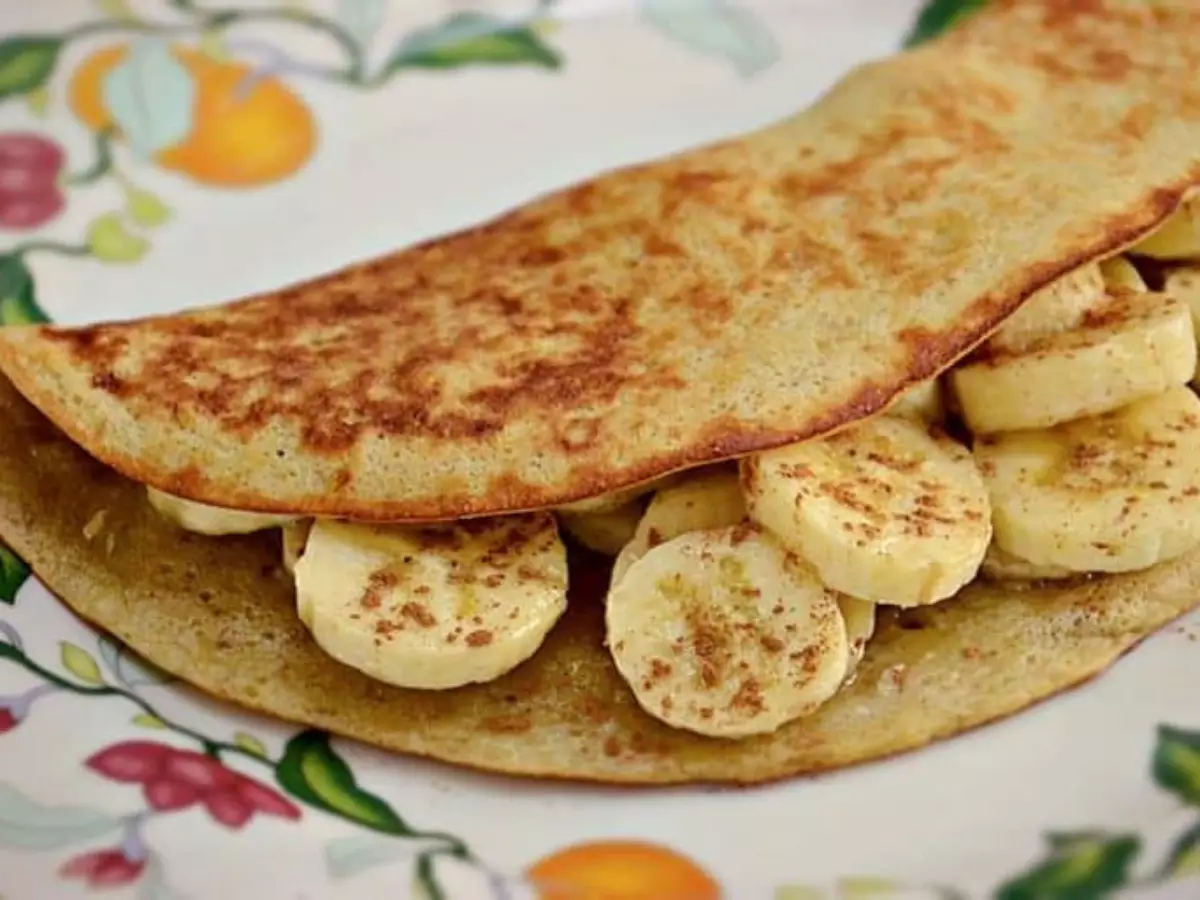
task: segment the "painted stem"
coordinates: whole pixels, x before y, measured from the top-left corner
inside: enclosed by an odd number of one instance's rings
[[[274,768],[277,761],[263,758],[233,743],[213,741],[196,731],[164,717],[148,702],[132,691],[108,685],[81,685],[62,677],[37,663],[11,644],[0,642],[0,658],[7,658],[22,666],[27,670],[62,689],[79,695],[99,697],[121,697],[136,705],[146,714],[154,717],[175,733],[195,741],[211,754],[232,753]]]
[[[508,22],[509,27],[529,27],[551,12],[553,8],[561,0],[538,0],[534,10],[526,15],[517,17]],[[385,68],[370,76],[364,76],[354,83],[359,86],[371,90],[381,87],[393,78],[395,73]]]
[[[293,74],[300,76],[332,81],[350,82],[349,74],[335,68],[323,67],[299,61],[270,44],[259,41],[235,41],[228,45],[229,51],[243,58],[256,55],[264,57],[264,61],[258,65],[240,82],[235,90],[235,97],[240,98],[246,97],[261,80],[274,76]]]
[[[196,30],[195,24],[179,25],[122,19],[103,19],[84,23],[57,35],[63,44],[80,39],[105,34],[179,35],[184,35]]]
[[[41,240],[27,242],[16,246],[6,254],[13,257],[22,258],[30,253],[50,253],[65,256],[75,257],[86,256],[90,254],[90,248],[85,245],[73,245],[52,241]]]
[[[145,862],[149,856],[149,852],[142,835],[142,829],[147,819],[154,814],[149,810],[143,810],[130,816],[126,820],[120,845],[121,851],[127,859],[133,862]]]
[[[23,653],[23,645],[19,633],[6,621],[0,620],[0,635],[4,636],[17,653]],[[0,642],[0,655],[3,655],[4,642]]]
[[[0,642],[0,657],[9,659],[56,687],[79,695],[101,697],[121,697],[136,705],[146,714],[154,717],[170,730],[199,744],[205,753],[219,760],[222,753],[233,753],[275,770],[279,761],[260,756],[233,743],[215,741],[196,731],[164,717],[149,703],[133,691],[108,685],[81,685],[62,677],[32,660],[14,643]],[[433,865],[434,859],[439,856],[446,856],[478,865],[478,861],[461,839],[442,832],[422,832],[414,829],[406,837],[416,840],[437,842],[442,845],[426,851],[419,857],[425,861],[424,869],[418,865],[418,875],[434,900],[444,897],[437,885]]]
[[[191,23],[171,24],[119,19],[105,19],[84,23],[61,33],[60,38],[63,43],[107,33],[125,33],[163,35],[186,35],[205,31],[226,29],[239,23],[256,22],[287,22],[323,33],[338,44],[347,61],[345,70],[332,69],[319,71],[319,75],[333,81],[362,86],[367,85],[365,56],[356,40],[338,24],[319,15],[303,10],[283,8],[251,9],[204,9],[189,0],[172,0],[171,6],[183,13],[195,17]]]
[[[434,869],[434,853],[428,851],[419,855],[416,864],[416,879],[421,885],[429,900],[446,900],[446,896],[438,882]]]
[[[67,186],[84,186],[92,183],[102,178],[113,169],[113,159],[111,149],[111,132],[106,129],[94,134],[94,158],[92,164],[85,170],[69,175],[66,180]]]
[[[358,85],[365,84],[366,60],[361,48],[352,35],[337,23],[324,17],[306,10],[281,7],[261,9],[216,9],[199,7],[193,0],[173,0],[172,6],[181,12],[197,17],[200,29],[228,28],[237,24],[252,22],[287,22],[324,34],[338,44],[347,62],[347,68],[343,73],[335,70],[321,72],[325,77]]]

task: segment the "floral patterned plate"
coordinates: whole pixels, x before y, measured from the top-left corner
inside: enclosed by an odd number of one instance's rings
[[[816,779],[751,790],[608,790],[482,777],[383,753],[238,712],[174,683],[113,640],[82,625],[0,546],[0,894],[6,900],[97,895],[162,900],[217,897],[624,898],[631,900],[989,898],[993,900],[1089,900],[1127,891],[1138,896],[1200,897],[1200,784],[1200,616],[1166,630],[1097,682],[1007,722],[900,759]],[[974,0],[677,0],[228,0],[61,0],[39,3],[6,0],[0,25],[0,324],[124,317],[206,303],[292,281],[490,216],[537,193],[615,165],[659,155],[765,123],[809,102],[851,65],[936,33],[980,3]]]

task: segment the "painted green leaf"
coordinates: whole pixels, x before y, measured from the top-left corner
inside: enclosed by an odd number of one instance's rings
[[[185,139],[191,133],[197,88],[192,74],[174,55],[168,40],[158,35],[139,38],[132,42],[128,54],[105,77],[101,87],[104,101],[135,154],[145,160]]]
[[[1128,883],[1131,868],[1141,849],[1141,842],[1137,836],[1087,832],[1049,836],[1050,852],[1046,860],[1023,874],[1001,886],[994,895],[996,900],[1101,900]]]
[[[197,48],[202,54],[212,59],[219,61],[227,60],[229,55],[225,33],[221,28],[207,28],[201,34],[198,41]]]
[[[21,258],[13,255],[0,256],[0,326],[42,323],[49,321],[36,302],[33,277]]]
[[[129,22],[137,21],[137,17],[129,5],[129,0],[94,0],[97,10],[102,14],[112,19]]]
[[[11,605],[15,603],[16,596],[20,588],[28,578],[30,574],[29,568],[11,549],[0,543],[0,602]]]
[[[772,900],[826,900],[827,892],[823,889],[815,886],[798,884],[776,886]]]
[[[1175,842],[1158,877],[1164,880],[1180,879],[1200,876],[1200,823],[1198,823],[1187,831]]]
[[[922,43],[939,35],[985,5],[986,0],[928,0],[921,12],[914,26],[905,39],[904,46],[909,47]]]
[[[46,87],[39,87],[25,94],[25,101],[26,107],[31,114],[39,118],[44,118],[49,110],[50,104],[50,94]]]
[[[1167,726],[1160,726],[1152,766],[1153,777],[1159,786],[1175,794],[1185,803],[1200,807],[1200,732],[1189,732]]]
[[[384,76],[402,69],[450,69],[474,65],[532,65],[556,70],[563,64],[560,55],[544,42],[529,24],[518,24],[478,12],[459,12],[448,17],[438,25],[412,32],[399,43],[384,68]]]
[[[168,726],[158,716],[148,713],[141,713],[133,717],[132,723],[141,727],[156,729],[164,729]]]
[[[61,47],[61,40],[55,36],[37,35],[16,35],[0,40],[0,101],[37,90],[46,84],[55,68]]]
[[[130,218],[135,224],[144,228],[156,228],[166,223],[171,218],[171,210],[158,196],[151,192],[140,188],[129,188],[126,195],[126,210]]]
[[[387,15],[387,0],[338,0],[335,9],[335,14],[338,21],[361,48],[369,47],[372,40],[383,24]]]
[[[61,649],[61,663],[64,668],[82,682],[93,685],[101,685],[105,683],[98,664],[93,656],[78,646],[68,641],[61,641],[60,645]]]
[[[252,735],[245,732],[239,731],[234,736],[234,744],[244,750],[252,754],[261,758],[266,759],[268,755],[267,750],[262,741]]]
[[[838,883],[838,894],[839,900],[883,900],[903,890],[904,886],[892,880],[888,879],[866,877],[842,878]]]
[[[307,803],[377,831],[409,837],[412,831],[385,801],[359,787],[349,767],[331,746],[328,734],[314,730],[307,730],[293,737],[286,746],[283,757],[276,766],[276,780],[288,793]]]
[[[117,213],[107,213],[97,216],[87,227],[87,245],[90,253],[97,259],[105,263],[126,264],[137,263],[149,250],[149,243],[143,238],[130,232]]]
[[[640,10],[645,21],[669,39],[697,53],[727,60],[742,76],[752,76],[772,66],[779,59],[779,47],[769,27],[750,10],[731,0],[640,0]]]

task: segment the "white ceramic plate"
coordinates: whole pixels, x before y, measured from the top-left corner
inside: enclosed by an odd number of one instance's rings
[[[163,677],[75,619],[8,554],[0,555],[0,891],[5,899],[91,896],[166,898],[254,897],[593,898],[994,898],[998,900],[1091,900],[1128,887],[1140,895],[1200,896],[1182,877],[1200,871],[1200,618],[1167,629],[1097,682],[1009,721],[915,754],[827,777],[752,790],[606,790],[487,778],[373,751],[219,706]],[[535,194],[614,165],[659,155],[765,123],[805,105],[851,65],[899,48],[920,14],[919,0],[516,0],[486,4],[469,0],[230,0],[60,0],[40,3],[3,0],[0,42],[0,321],[21,321],[40,314],[69,323],[171,310],[267,289],[486,218]],[[565,883],[641,884],[631,894],[537,892],[522,874],[554,854]],[[936,28],[972,2],[934,0],[924,23]],[[126,139],[97,137],[115,121]],[[269,90],[246,92],[255,79],[267,79]]]

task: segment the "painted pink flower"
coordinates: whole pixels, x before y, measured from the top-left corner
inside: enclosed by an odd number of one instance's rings
[[[160,777],[145,783],[143,791],[149,806],[156,811],[169,811],[187,808],[195,803],[199,798],[198,792],[191,786]]]
[[[58,872],[61,878],[75,878],[83,881],[90,887],[112,887],[129,884],[137,879],[145,868],[146,860],[130,860],[121,849],[114,848],[87,853],[71,858],[59,868]]]
[[[66,204],[59,186],[59,177],[65,162],[63,151],[55,142],[41,135],[24,132],[0,132],[0,228],[27,230],[39,227],[57,216]]]
[[[106,748],[87,760],[86,765],[99,774],[116,781],[141,784],[148,806],[157,811],[179,810],[201,803],[213,819],[229,828],[240,829],[257,813],[296,820],[301,814],[300,809],[276,791],[248,777],[227,768],[216,759],[196,751],[176,749],[164,744],[144,741],[128,741]]]
[[[0,706],[0,734],[6,733],[16,727],[19,721],[13,713],[10,707]]]
[[[86,760],[85,765],[102,776],[118,782],[144,784],[162,772],[168,757],[175,749],[165,744],[147,741],[126,741],[103,749]]]
[[[220,823],[234,829],[240,829],[256,812],[293,820],[300,818],[301,812],[299,808],[277,792],[251,779],[239,776],[239,781],[234,787],[210,792],[203,797],[203,801],[210,815]]]

